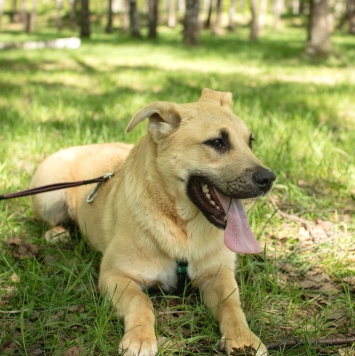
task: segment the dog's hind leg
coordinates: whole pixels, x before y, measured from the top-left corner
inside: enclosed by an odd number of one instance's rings
[[[67,195],[65,190],[56,190],[58,191],[49,192],[36,195],[32,197],[32,204],[36,219],[43,221],[48,224],[49,228],[45,234],[45,240],[50,243],[65,242],[69,240],[70,236],[68,230],[64,228],[61,224],[71,219],[67,202]]]

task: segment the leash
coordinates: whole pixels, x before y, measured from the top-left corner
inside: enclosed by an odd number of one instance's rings
[[[25,190],[19,192],[11,193],[0,195],[0,201],[33,195],[58,190],[76,187],[79,186],[92,184],[96,183],[96,185],[87,197],[86,202],[90,204],[95,198],[96,194],[102,183],[106,182],[115,174],[111,173],[105,173],[104,175],[93,179],[78,181],[74,182],[56,183]],[[177,268],[176,272],[178,277],[177,290],[181,292],[183,291],[188,280],[187,270],[188,268],[188,262],[177,260]]]
[[[113,173],[105,173],[104,175],[93,179],[78,181],[74,182],[56,183],[48,185],[38,187],[18,192],[5,194],[0,196],[0,200],[4,200],[33,195],[52,191],[69,188],[97,183],[95,187],[87,197],[87,202],[90,203],[93,201],[97,191],[101,185],[103,183],[109,180],[113,175]]]

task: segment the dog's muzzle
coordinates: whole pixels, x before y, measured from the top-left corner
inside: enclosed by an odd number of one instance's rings
[[[200,176],[191,176],[188,182],[187,189],[187,194],[192,202],[194,203],[210,222],[217,227],[224,229],[226,228],[227,213],[219,199],[217,192],[219,192],[231,199],[245,199],[259,197],[265,195],[271,188],[276,177],[274,173],[268,169],[259,167],[259,169],[253,172],[249,171],[249,178],[241,177],[228,183],[226,188],[224,189],[211,183],[209,178]]]

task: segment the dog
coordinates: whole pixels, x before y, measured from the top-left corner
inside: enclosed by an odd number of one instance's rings
[[[128,133],[143,120],[148,119],[147,134],[134,146],[122,143],[98,144],[67,148],[55,153],[41,163],[30,182],[33,187],[59,182],[67,182],[93,178],[108,172],[114,173],[112,177],[93,191],[93,186],[83,186],[36,195],[31,199],[35,216],[50,226],[45,239],[52,241],[66,233],[61,224],[68,220],[74,220],[91,245],[103,253],[98,283],[101,294],[108,295],[118,314],[124,321],[125,334],[119,344],[119,353],[127,355],[151,356],[159,352],[154,328],[155,318],[152,304],[145,290],[156,286],[171,292],[177,285],[177,260],[188,262],[188,274],[193,287],[200,289],[204,302],[218,320],[222,336],[221,346],[229,356],[236,349],[254,349],[256,355],[267,355],[267,348],[249,328],[241,306],[238,287],[234,275],[236,254],[259,253],[263,250],[251,231],[241,200],[266,195],[276,177],[252,152],[253,135],[244,122],[232,112],[232,93],[220,92],[205,88],[198,102],[183,104],[160,101],[150,104],[134,115],[127,128]],[[95,199],[87,203],[88,194]]]

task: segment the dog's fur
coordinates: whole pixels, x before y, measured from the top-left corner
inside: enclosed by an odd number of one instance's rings
[[[261,189],[255,178],[257,171],[270,172],[253,154],[251,148],[251,133],[242,120],[232,113],[232,94],[204,89],[198,103],[178,104],[167,102],[156,102],[144,108],[135,115],[128,126],[128,132],[144,119],[149,117],[148,132],[135,146],[120,143],[91,145],[68,148],[54,154],[45,160],[36,171],[31,184],[32,187],[58,182],[67,182],[93,178],[107,172],[114,172],[114,176],[100,187],[93,202],[88,205],[86,198],[94,186],[84,186],[36,195],[32,199],[35,216],[49,224],[51,228],[45,236],[50,239],[65,231],[59,225],[69,219],[75,221],[91,244],[103,254],[99,280],[99,287],[102,294],[107,293],[125,325],[125,334],[119,345],[120,352],[129,355],[155,355],[157,351],[157,341],[154,330],[155,319],[152,304],[144,290],[156,285],[166,290],[173,290],[177,285],[176,260],[188,261],[188,274],[194,287],[200,288],[205,303],[219,321],[222,335],[222,344],[228,355],[236,348],[250,346],[256,350],[258,355],[267,355],[267,350],[256,335],[250,331],[240,304],[238,287],[234,276],[235,262],[235,253],[226,248],[223,238],[223,230],[211,224],[210,219],[193,200],[193,188],[192,177],[198,177],[223,193],[234,198],[244,198],[255,197],[266,193],[271,184]]]

